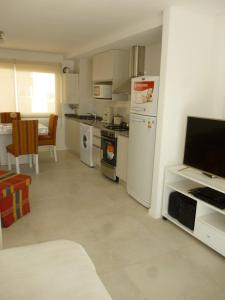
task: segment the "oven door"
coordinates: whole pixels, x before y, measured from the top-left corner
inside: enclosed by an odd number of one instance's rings
[[[104,136],[102,136],[101,139],[102,156],[102,160],[108,164],[113,165],[111,166],[116,166],[116,162],[117,148],[117,140],[116,138],[112,138]]]

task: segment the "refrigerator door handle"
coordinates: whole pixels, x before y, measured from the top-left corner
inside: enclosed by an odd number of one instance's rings
[[[140,111],[146,111],[146,108],[138,107],[132,107],[131,110]]]
[[[137,118],[130,118],[131,121],[138,122],[145,123],[145,120]]]

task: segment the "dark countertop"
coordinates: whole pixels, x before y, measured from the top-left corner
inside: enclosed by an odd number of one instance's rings
[[[89,120],[94,121],[95,119],[94,115],[83,115],[69,114],[65,114],[65,117],[76,118],[74,119],[83,120]],[[96,116],[96,120],[99,121],[103,120],[102,119],[102,117],[98,116]]]
[[[102,119],[101,117],[97,117],[97,119],[96,121],[92,119],[90,120],[80,118],[80,116],[73,114],[65,114],[65,117],[68,118],[72,119],[77,122],[85,124],[101,129],[105,129],[104,124],[105,123],[101,123],[103,122],[99,120],[99,118]],[[127,137],[129,137],[129,131],[116,131],[116,134],[119,135]]]

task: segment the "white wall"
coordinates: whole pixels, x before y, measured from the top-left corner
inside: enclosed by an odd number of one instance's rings
[[[46,62],[53,63],[62,63],[62,69],[65,65],[66,66],[70,67],[73,71],[74,66],[74,62],[71,60],[64,60],[63,56],[58,54],[45,53],[41,52],[25,51],[18,50],[4,49],[0,49],[0,59],[12,59],[28,61]],[[64,123],[63,121],[60,117],[58,121],[57,132],[57,148],[60,149],[65,149],[65,134]],[[47,124],[48,123],[48,119],[44,118],[39,120],[41,121],[40,122]]]
[[[214,39],[213,41],[214,45],[213,58],[211,74],[211,93],[212,101],[214,102],[213,109],[215,112],[220,111],[221,117],[225,118],[225,14],[220,14],[222,15],[217,16],[215,22],[214,35]]]
[[[161,53],[161,46],[162,46],[161,42],[159,43],[153,44],[149,46],[146,47],[145,60],[145,73],[146,75],[159,76],[160,74]]]
[[[79,61],[79,86],[80,94],[79,113],[82,114],[86,114],[92,112],[93,108],[92,89],[92,59],[86,58],[81,58]]]
[[[216,89],[213,85],[215,81],[213,77],[212,70],[217,70],[214,64],[215,42],[215,18],[202,15],[176,7],[171,7],[164,11],[162,53],[160,84],[160,93],[158,111],[158,122],[153,186],[151,215],[155,217],[160,217],[161,213],[161,203],[163,187],[164,172],[165,166],[182,163],[186,125],[186,120],[188,115],[220,118],[224,115],[220,108],[224,106],[224,100],[220,90],[220,96],[216,97],[211,91]],[[219,85],[220,79],[220,75],[215,82]]]

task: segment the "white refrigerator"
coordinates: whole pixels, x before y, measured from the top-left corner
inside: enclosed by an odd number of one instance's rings
[[[153,76],[142,76],[132,79],[131,92],[130,123],[129,136],[128,159],[127,187],[127,191],[130,195],[144,206],[149,208],[151,205],[151,197],[153,173],[155,142],[157,119],[157,109],[159,85],[159,77]]]

